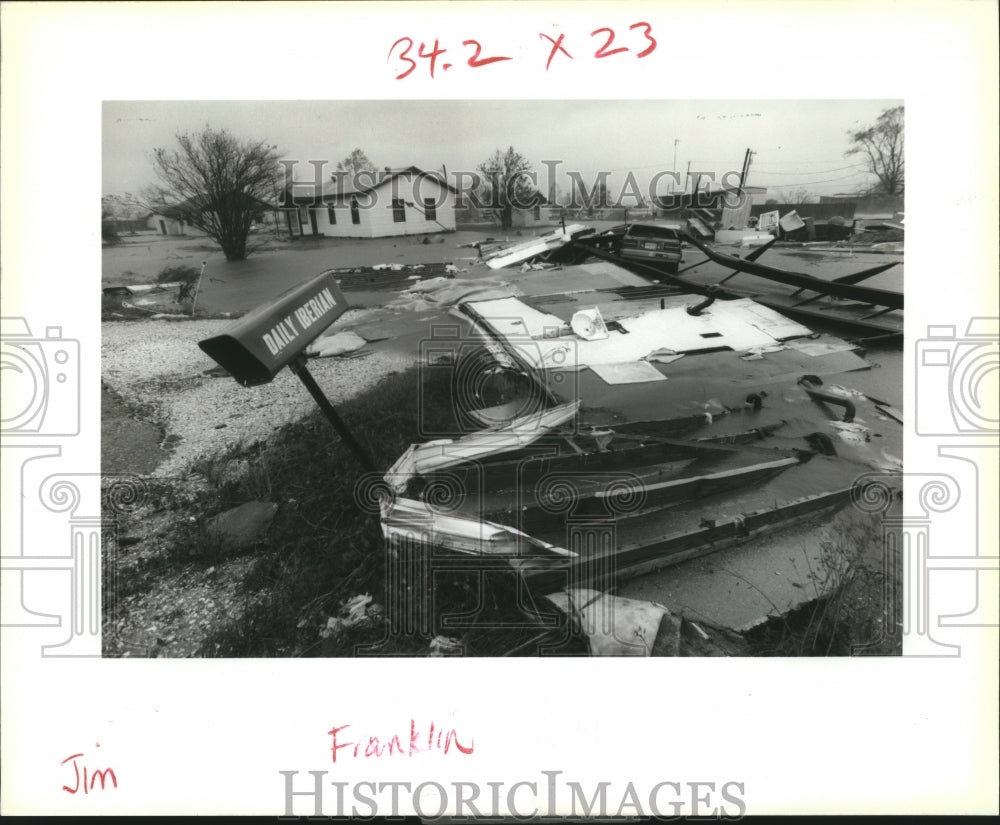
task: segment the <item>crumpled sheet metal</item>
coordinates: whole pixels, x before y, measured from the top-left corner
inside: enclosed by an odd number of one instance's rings
[[[492,269],[497,269],[522,262],[551,250],[560,248],[575,237],[593,230],[589,227],[579,224],[571,224],[562,229],[551,232],[541,236],[535,237],[499,250],[487,260],[487,266]]]
[[[481,520],[445,514],[420,501],[406,498],[397,498],[382,505],[381,523],[384,537],[390,541],[436,547],[467,554],[485,556],[508,556],[512,559],[539,557],[553,559],[563,559],[577,556],[573,552],[534,538],[512,527]]]
[[[399,492],[403,492],[409,479],[416,475],[424,475],[468,461],[483,459],[514,451],[530,444],[553,429],[573,419],[579,410],[579,400],[519,417],[505,425],[472,433],[457,439],[440,439],[421,444],[411,445],[388,471],[384,478],[391,488]]]

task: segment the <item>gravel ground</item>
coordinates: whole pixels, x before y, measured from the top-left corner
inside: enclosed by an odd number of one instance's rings
[[[138,406],[164,428],[172,452],[151,474],[164,477],[182,474],[196,459],[213,455],[239,444],[249,445],[269,437],[275,430],[317,408],[297,378],[285,369],[268,385],[246,389],[229,377],[211,377],[204,372],[218,366],[197,347],[198,341],[221,332],[233,322],[229,320],[179,321],[158,320],[141,322],[107,322],[102,325],[102,380],[128,403]],[[312,359],[310,369],[322,389],[335,404],[375,385],[385,374],[406,369],[414,362],[400,353],[373,352],[363,357]],[[358,319],[364,311],[350,311],[340,318],[331,331]]]

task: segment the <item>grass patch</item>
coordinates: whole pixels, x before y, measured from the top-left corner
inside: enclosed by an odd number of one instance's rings
[[[178,265],[165,267],[156,275],[156,283],[160,284],[177,282],[192,283],[197,280],[200,274],[200,268],[188,265]]]
[[[902,638],[899,626],[902,608],[901,565],[884,559],[881,524],[879,520],[853,511],[845,511],[830,525],[830,539],[822,543],[823,553],[819,566],[809,574],[818,597],[783,616],[774,618],[745,634],[752,647],[751,655],[782,656],[902,655]]]
[[[342,602],[356,594],[368,593],[382,606],[410,587],[426,589],[426,584],[411,584],[407,564],[387,588],[386,551],[377,513],[358,504],[355,488],[364,471],[319,412],[283,428],[263,445],[203,461],[192,469],[207,479],[212,493],[211,512],[219,512],[249,500],[266,499],[280,504],[265,549],[259,553],[244,582],[248,598],[242,617],[213,632],[199,651],[207,656],[357,655],[365,650],[382,655],[426,654],[431,635],[461,635],[468,655],[495,655],[512,650],[540,633],[513,607],[517,602],[511,575],[448,574],[442,582],[435,579],[433,621],[411,633],[394,633],[387,641],[384,622],[333,639],[320,637],[320,631]],[[449,377],[444,370],[424,373],[414,369],[388,376],[373,389],[339,405],[337,410],[380,468],[388,468],[411,443],[425,440],[420,431],[459,434]],[[474,614],[473,631],[451,632],[442,620],[445,615]],[[194,534],[187,540],[200,547]]]

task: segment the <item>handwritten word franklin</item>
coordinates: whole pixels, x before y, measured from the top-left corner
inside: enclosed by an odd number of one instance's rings
[[[471,755],[474,750],[474,742],[470,737],[467,746],[460,741],[457,731],[453,728],[445,729],[437,726],[432,721],[426,731],[417,727],[415,720],[411,719],[408,735],[393,733],[386,737],[368,736],[356,737],[356,741],[347,741],[345,732],[351,725],[334,726],[327,734],[332,737],[331,746],[332,762],[338,762],[338,751],[345,751],[339,757],[350,756],[357,758],[383,757],[387,755],[411,757],[417,754],[433,751],[440,751],[447,755],[453,747],[460,754]]]

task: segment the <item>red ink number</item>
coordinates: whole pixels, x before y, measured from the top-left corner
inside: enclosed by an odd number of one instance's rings
[[[439,48],[439,44],[437,39],[435,39],[432,51],[424,53],[425,44],[421,43],[418,50],[418,57],[430,59],[429,67],[431,80],[433,80],[437,57],[447,50]]]
[[[645,49],[636,55],[637,58],[642,58],[647,56],[655,50],[657,46],[657,40],[651,36],[651,28],[650,24],[640,21],[630,26],[630,30],[634,30],[640,27],[644,28],[643,36],[649,41],[650,45]]]
[[[628,47],[620,47],[608,50],[614,40],[615,36],[614,31],[609,28],[603,27],[591,32],[591,36],[596,36],[602,32],[606,32],[608,35],[606,42],[595,52],[595,58],[602,58],[628,51]]]
[[[408,37],[402,37],[395,42],[390,48],[388,53],[387,62],[392,56],[393,52],[397,46],[404,42],[407,44],[400,55],[400,60],[406,61],[410,64],[410,68],[394,77],[398,80],[405,78],[415,70],[416,66],[416,62],[411,58],[407,56],[413,45],[412,39]]]
[[[482,51],[482,46],[478,41],[470,39],[462,42],[463,46],[475,45],[475,53],[468,59],[467,64],[471,67],[476,68],[498,62],[509,60],[513,58],[506,56],[499,56],[484,58],[480,58]]]

